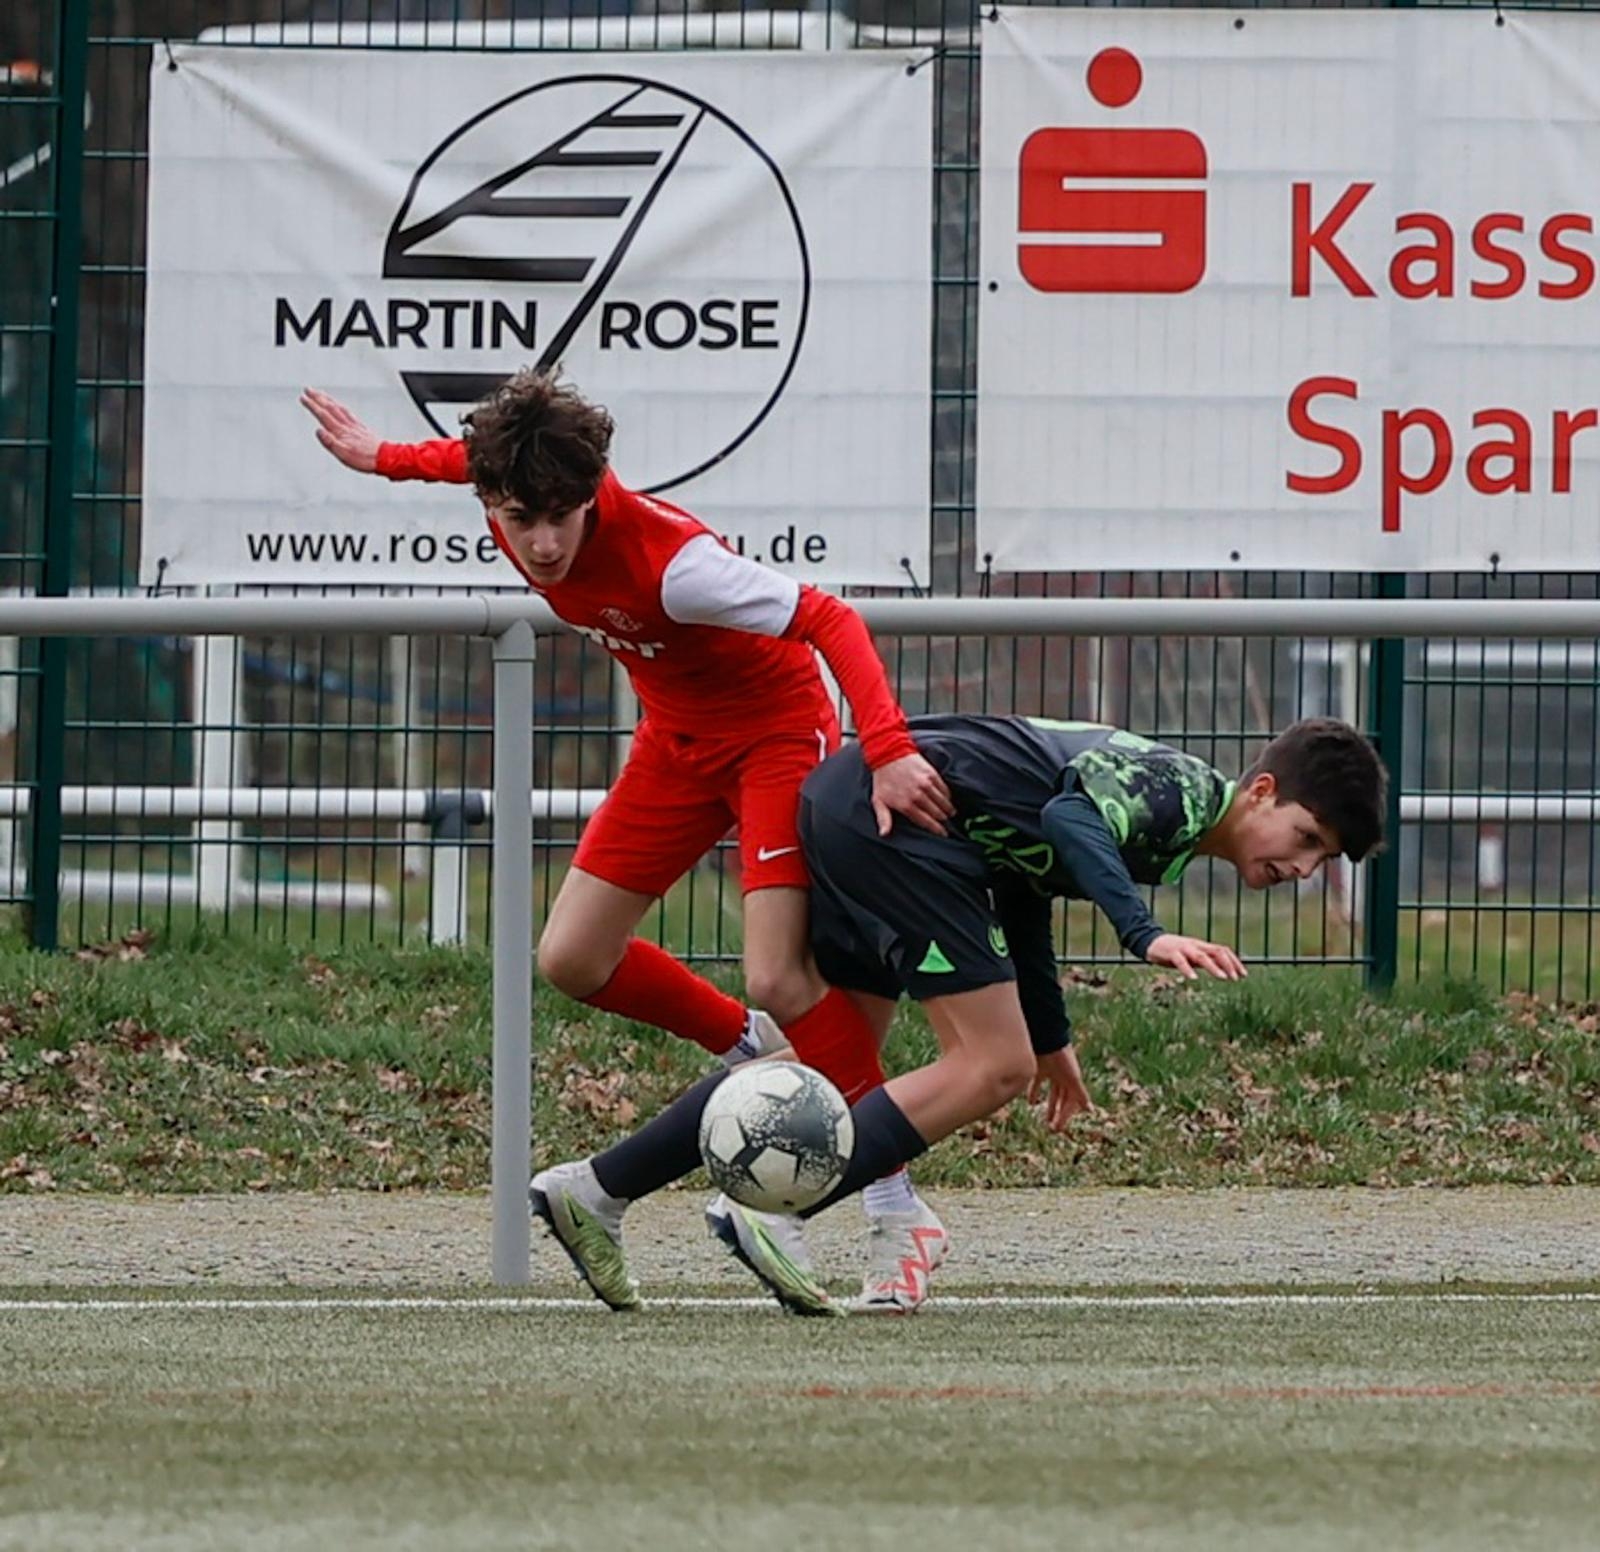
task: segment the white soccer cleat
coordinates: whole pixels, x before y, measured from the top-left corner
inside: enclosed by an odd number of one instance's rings
[[[779,1250],[807,1276],[816,1276],[816,1268],[804,1235],[804,1223],[798,1216],[762,1212],[751,1209],[744,1209],[760,1225]],[[717,1225],[729,1215],[735,1204],[726,1194],[719,1194],[706,1206],[705,1215],[712,1234],[718,1234]]]
[[[868,1265],[861,1294],[850,1307],[861,1313],[912,1314],[928,1300],[932,1274],[945,1260],[949,1247],[949,1235],[938,1216],[920,1200],[916,1211],[886,1213],[869,1217]]]
[[[774,1019],[763,1010],[752,1008],[747,1011],[746,1029],[734,1045],[720,1055],[720,1060],[731,1069],[753,1060],[788,1051],[788,1039]]]
[[[534,1176],[528,1193],[532,1214],[544,1222],[593,1292],[614,1311],[630,1311],[640,1307],[637,1284],[629,1273],[622,1246],[622,1221],[627,1202],[606,1193],[597,1179],[591,1162],[586,1159],[557,1165]]]
[[[766,1286],[786,1312],[803,1316],[828,1317],[843,1315],[846,1311],[832,1300],[815,1274],[799,1220],[788,1216],[755,1212],[722,1194],[706,1207],[706,1222],[711,1233]]]

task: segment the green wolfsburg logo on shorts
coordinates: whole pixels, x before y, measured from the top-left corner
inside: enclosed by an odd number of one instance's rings
[[[988,930],[988,937],[989,945],[996,955],[1003,958],[1008,956],[1009,952],[1008,943],[1003,929],[997,924],[991,924]]]

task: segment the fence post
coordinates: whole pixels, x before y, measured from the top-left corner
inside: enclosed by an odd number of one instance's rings
[[[1373,860],[1366,910],[1367,987],[1371,991],[1386,992],[1395,984],[1399,952],[1399,906],[1401,855],[1400,807],[1403,767],[1405,641],[1393,638],[1378,638],[1372,644],[1370,667],[1370,697],[1374,743],[1390,775],[1385,820],[1386,849]],[[1404,574],[1384,574],[1378,577],[1378,596],[1385,599],[1406,597],[1407,579]]]
[[[529,1279],[530,1223],[527,1196],[531,1160],[533,883],[532,872],[533,697],[536,639],[531,625],[522,620],[494,639],[494,710],[492,836],[493,1129],[491,1183],[493,1228],[492,1269],[496,1284],[526,1284]]]
[[[469,935],[470,915],[469,905],[470,857],[467,846],[469,827],[482,823],[487,814],[481,794],[474,792],[431,793],[425,812],[429,827],[431,843],[427,850],[429,873],[429,912],[428,941],[433,944],[464,943]]]
[[[44,561],[39,593],[65,597],[71,585],[77,428],[77,364],[79,329],[79,292],[83,220],[84,107],[86,90],[90,0],[62,0],[55,61],[56,135],[52,159],[54,196],[46,460]],[[54,950],[59,939],[59,881],[62,837],[61,788],[63,782],[68,638],[48,637],[41,642],[36,727],[29,917],[30,939],[39,949]]]
[[[1367,916],[1368,946],[1367,989],[1383,994],[1392,988],[1397,978],[1399,947],[1399,903],[1401,856],[1400,807],[1403,749],[1405,641],[1385,638],[1373,641],[1371,660],[1371,687],[1375,744],[1389,772],[1388,803],[1384,821],[1386,848],[1374,861]],[[1407,580],[1404,574],[1383,573],[1377,578],[1379,598],[1406,598]],[[1392,9],[1416,9],[1418,0],[1388,0]]]
[[[191,691],[195,728],[192,738],[194,779],[197,788],[211,785],[241,788],[248,784],[243,759],[246,744],[241,734],[240,638],[233,636],[202,636],[191,638]],[[233,908],[240,869],[239,821],[230,818],[221,820],[197,819],[194,825],[193,871],[197,884],[197,903],[202,912],[226,913]],[[210,596],[211,589],[202,589],[201,596]]]

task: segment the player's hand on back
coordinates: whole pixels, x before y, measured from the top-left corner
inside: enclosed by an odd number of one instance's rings
[[[936,769],[920,754],[910,754],[885,764],[873,772],[871,802],[881,836],[890,833],[895,813],[902,815],[921,827],[936,834],[946,834],[944,821],[954,816],[955,809],[945,782]]]
[[[1161,935],[1152,941],[1145,953],[1147,962],[1176,970],[1189,979],[1196,979],[1200,971],[1222,980],[1239,980],[1245,978],[1248,973],[1236,953],[1226,946],[1191,937],[1171,933]]]
[[[301,394],[300,403],[317,421],[316,439],[341,463],[359,472],[375,473],[381,439],[340,402],[319,389],[307,388]]]
[[[1073,1046],[1036,1057],[1036,1072],[1028,1094],[1030,1104],[1045,1102],[1045,1124],[1053,1131],[1064,1131],[1074,1116],[1092,1109],[1092,1101],[1083,1079],[1078,1057]]]

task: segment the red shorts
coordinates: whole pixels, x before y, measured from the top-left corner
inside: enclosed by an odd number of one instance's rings
[[[826,725],[811,730],[729,739],[655,732],[647,722],[640,724],[621,774],[581,835],[573,865],[622,889],[661,896],[734,826],[738,828],[743,893],[774,887],[806,887],[809,882],[797,827],[800,787],[813,768],[839,745],[839,724],[830,714]]]

